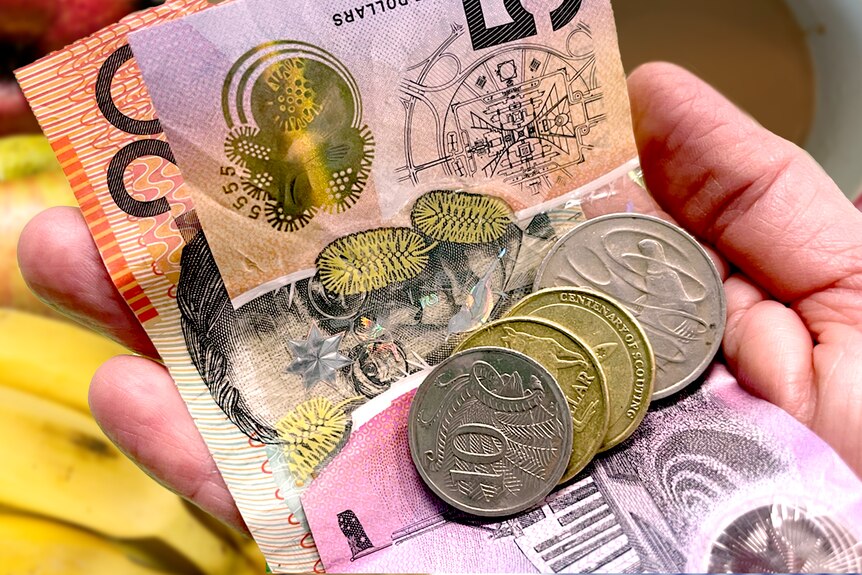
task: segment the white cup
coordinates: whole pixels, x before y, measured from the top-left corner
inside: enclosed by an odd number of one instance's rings
[[[816,103],[814,121],[805,146],[808,151],[826,170],[850,199],[858,198],[862,189],[862,114],[859,109],[862,98],[862,0],[786,0],[803,29],[810,32],[807,37],[814,63],[816,82]]]
[[[862,190],[862,118],[858,103],[862,98],[862,0],[613,0],[618,25],[623,60],[628,69],[648,60],[662,59],[682,64],[723,91],[768,127],[804,146],[826,170],[849,198],[856,198]]]

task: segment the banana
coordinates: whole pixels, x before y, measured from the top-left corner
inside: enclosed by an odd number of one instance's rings
[[[267,564],[263,555],[255,541],[248,539],[240,543],[240,548],[244,561],[244,569],[240,569],[240,573],[249,574],[255,573],[259,574],[263,574],[267,572]]]
[[[19,135],[0,138],[0,183],[50,171],[60,172],[61,167],[49,142],[45,136],[40,135]]]
[[[16,310],[0,308],[0,385],[25,391],[60,403],[89,414],[88,389],[92,376],[100,365],[109,358],[128,352],[125,348],[93,332],[69,323],[42,317]]]
[[[65,406],[7,387],[0,387],[0,484],[0,505],[22,512],[53,518],[120,540],[158,539],[208,575],[220,575],[231,572],[242,559],[232,545],[202,525],[185,507],[179,498],[157,484],[107,441],[91,418]]]
[[[155,575],[166,572],[148,568],[140,564],[134,556],[130,556],[110,541],[73,527],[33,517],[4,513],[0,513],[0,556],[2,560],[1,572],[5,575]]]

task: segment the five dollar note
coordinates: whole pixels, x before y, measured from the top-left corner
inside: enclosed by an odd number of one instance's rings
[[[617,168],[636,155],[610,3],[606,0],[539,2],[528,11],[518,3],[471,0],[324,1],[242,0],[211,8],[204,0],[176,0],[128,19],[18,72],[20,81],[75,190],[84,215],[113,280],[157,346],[258,543],[275,572],[320,570],[321,565],[298,498],[350,439],[356,410],[406,377],[447,357],[457,335],[502,313],[500,293],[522,293],[531,283],[530,272],[557,235],[554,226],[573,215],[564,209],[551,218],[544,213],[578,188],[626,174]],[[484,229],[470,224],[478,213],[489,223]],[[355,265],[345,270],[345,254],[368,266]],[[450,195],[437,189],[467,188]]]

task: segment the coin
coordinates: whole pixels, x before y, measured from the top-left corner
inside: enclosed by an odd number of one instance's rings
[[[573,435],[572,450],[566,470],[561,481],[568,481],[583,469],[592,459],[603,442],[608,429],[610,404],[604,373],[596,356],[585,343],[559,325],[543,319],[522,317],[513,317],[492,322],[469,335],[458,347],[458,351],[475,347],[486,346],[504,347],[524,354],[537,361],[554,377],[566,396],[571,414]]]
[[[557,485],[565,470],[571,453],[572,425],[568,405],[559,386],[549,372],[533,359],[512,350],[497,348],[474,348],[453,355],[436,366],[416,391],[409,413],[408,434],[411,455],[419,474],[432,491],[453,507],[472,514],[489,517],[509,515],[535,506]]]
[[[655,372],[653,352],[646,335],[637,320],[620,304],[607,295],[583,288],[553,288],[537,292],[523,299],[509,311],[509,315],[539,317],[553,320],[565,329],[581,338],[596,354],[604,372],[610,400],[610,412],[609,427],[599,451],[607,450],[619,444],[632,434],[647,412],[652,391]]]
[[[675,225],[654,217],[636,214],[613,214],[586,221],[561,238],[545,258],[537,275],[535,289],[570,286],[588,287],[609,294],[628,308],[643,326],[653,348],[657,371],[652,399],[659,399],[679,391],[699,377],[708,366],[719,349],[726,322],[726,300],[720,276],[708,254],[693,237]]]

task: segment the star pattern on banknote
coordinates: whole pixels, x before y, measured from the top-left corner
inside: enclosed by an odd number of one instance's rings
[[[338,349],[344,334],[340,333],[326,338],[318,328],[316,324],[312,323],[307,338],[303,340],[288,340],[288,345],[293,355],[293,359],[285,371],[289,373],[294,373],[302,376],[307,389],[310,389],[319,382],[333,384],[338,370],[349,365],[353,362],[350,358],[340,354]]]

